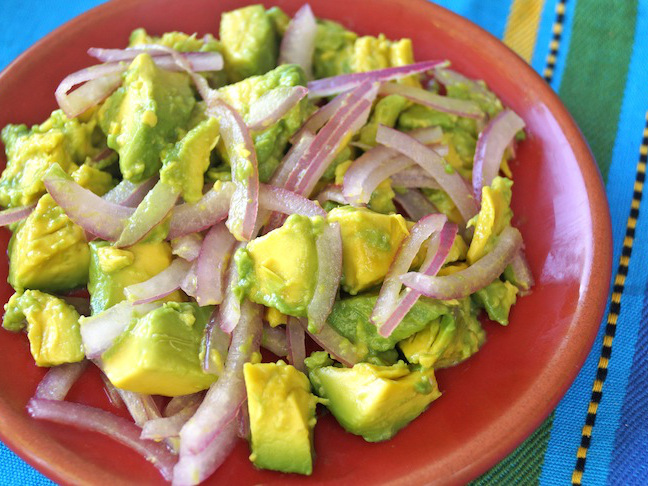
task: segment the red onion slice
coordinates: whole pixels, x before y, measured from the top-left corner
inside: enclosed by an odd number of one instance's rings
[[[239,409],[236,419],[238,423],[237,432],[237,436],[245,440],[249,440],[251,432],[250,429],[250,423],[248,407],[246,398]]]
[[[50,368],[38,386],[34,397],[35,399],[58,400],[63,400],[71,388],[85,370],[88,362],[84,360],[76,363],[68,363]]]
[[[171,241],[172,253],[185,260],[192,262],[198,258],[203,241],[203,236],[199,233],[192,233],[175,239]]]
[[[295,167],[296,163],[304,157],[306,150],[308,150],[313,141],[315,134],[309,132],[302,135],[290,149],[273,175],[269,184],[278,187],[284,187]]]
[[[326,217],[326,213],[321,207],[311,200],[286,189],[264,184],[260,184],[259,197],[259,206],[266,210],[273,211],[288,215],[293,214],[298,214],[311,217],[316,216]]]
[[[231,200],[228,219],[226,224],[233,236],[240,241],[249,241],[253,233],[257,217],[259,184],[257,160],[255,151],[250,134],[240,115],[231,107],[221,100],[217,100],[210,104],[207,113],[219,120],[220,133],[229,157],[235,189]]]
[[[336,185],[327,185],[317,196],[317,200],[322,207],[327,201],[332,201],[344,205],[350,204],[343,194],[342,190],[342,186]]]
[[[223,359],[227,355],[231,340],[231,336],[220,328],[218,322],[220,309],[214,309],[209,322],[205,327],[204,336],[204,347],[205,351],[202,366],[204,371],[216,375],[220,375],[222,369],[217,369],[211,357],[212,352],[217,352]],[[240,311],[238,315],[240,318]]]
[[[151,396],[116,388],[116,389],[127,408],[136,425],[141,427],[150,420],[161,418],[161,414],[155,402]]]
[[[472,265],[465,269],[450,275],[438,277],[431,277],[418,272],[410,272],[400,277],[401,282],[408,287],[426,296],[441,300],[460,299],[468,296],[492,283],[500,275],[515,256],[522,244],[522,238],[518,230],[512,227],[506,227],[500,235],[497,242],[491,251]]]
[[[275,124],[282,118],[304,98],[309,90],[303,86],[299,86],[287,87],[281,86],[267,92],[257,99],[250,107],[245,120],[250,131],[262,131]]]
[[[403,193],[396,193],[394,199],[409,217],[410,221],[418,221],[429,214],[439,213],[438,212],[432,203],[419,190],[413,189],[408,189]]]
[[[177,414],[184,409],[191,406],[195,404],[199,404],[202,400],[205,394],[202,391],[191,394],[173,397],[168,403],[165,408],[163,413],[164,417],[170,417]]]
[[[477,208],[474,200],[465,182],[457,172],[448,173],[443,159],[433,150],[422,144],[409,135],[379,124],[376,140],[380,143],[399,152],[413,160],[431,175],[454,202],[466,222],[477,213]]]
[[[142,439],[149,439],[157,441],[178,436],[182,427],[193,415],[200,405],[199,400],[179,411],[175,414],[171,416],[151,419],[145,422],[142,427],[142,431],[140,437]]]
[[[486,127],[479,135],[475,152],[473,168],[473,189],[476,200],[481,202],[482,187],[489,186],[498,173],[506,149],[514,140],[516,133],[525,127],[524,121],[512,110],[504,109],[488,123]]]
[[[148,193],[155,185],[158,179],[157,177],[152,177],[141,183],[136,184],[124,179],[116,186],[102,197],[106,201],[128,207],[137,207]]]
[[[106,201],[89,190],[85,189],[72,180],[47,176],[44,180],[45,187],[51,196],[71,220],[88,232],[104,240],[113,241],[117,240],[122,232],[128,218],[134,213],[133,209]]]
[[[127,69],[127,64],[117,63],[106,64],[88,67],[69,75],[63,79],[55,91],[55,96],[59,106],[69,118],[74,118],[105,99],[122,84],[121,74]],[[68,94],[73,87],[83,83],[85,84]]]
[[[516,280],[516,285],[520,291],[520,295],[526,295],[535,284],[533,275],[523,250],[521,249],[512,260],[510,264]]]
[[[422,266],[421,273],[430,276],[435,276],[444,264],[451,250],[458,228],[456,224],[446,222],[439,234],[434,236],[436,249],[431,246],[428,250],[428,254],[426,260]],[[418,300],[421,294],[416,291],[408,289],[400,299],[394,310],[384,323],[379,329],[379,333],[384,337],[388,337],[400,323],[405,316]]]
[[[317,334],[324,326],[333,306],[342,275],[342,242],[339,223],[326,224],[316,241],[318,263],[317,280],[313,297],[307,309],[309,331]]]
[[[395,67],[359,73],[346,74],[313,81],[308,84],[309,94],[309,98],[314,98],[327,96],[344,92],[355,88],[365,82],[377,83],[403,78],[415,74],[431,70],[435,68],[448,66],[448,61],[425,61],[404,66]]]
[[[304,359],[306,358],[305,337],[305,332],[297,319],[293,317],[288,317],[286,328],[286,332],[288,348],[288,362],[300,371],[305,372],[306,370],[304,363]]]
[[[105,63],[109,63],[123,61],[131,61],[140,54],[147,53],[152,56],[154,61],[159,67],[169,70],[178,70],[177,64],[171,55],[165,55],[166,51],[160,50],[161,45],[154,48],[139,48],[116,49],[88,48],[88,54],[93,57]],[[178,56],[180,56],[187,61],[192,70],[197,72],[214,71],[219,71],[223,69],[224,62],[221,54],[217,52],[182,52],[176,51]]]
[[[366,357],[366,353],[359,349],[344,337],[339,334],[327,323],[322,327],[319,333],[312,333],[308,331],[308,323],[306,319],[299,319],[300,324],[311,338],[336,360],[348,367],[352,367],[355,364],[362,361]]]
[[[421,247],[430,236],[436,232],[440,231],[447,220],[447,216],[440,214],[430,214],[419,221],[413,226],[408,236],[404,239],[395,256],[385,277],[373,310],[371,319],[378,327],[380,333],[384,335],[386,322],[397,306],[402,284],[399,277],[408,271]]]
[[[315,39],[317,31],[317,27],[316,20],[309,5],[305,3],[296,13],[290,22],[282,39],[280,47],[278,64],[296,64],[302,67],[308,79],[312,79],[312,62],[315,46]]]
[[[291,137],[290,141],[294,144],[300,140],[304,135],[309,134],[313,135],[326,124],[335,113],[344,106],[344,103],[347,97],[346,92],[337,96],[316,111],[309,117],[298,131]]]
[[[439,95],[420,88],[403,84],[389,83],[385,83],[381,85],[379,93],[383,95],[400,95],[413,102],[439,111],[463,117],[469,118],[480,119],[484,117],[484,114],[477,103],[473,101],[457,99]]]
[[[234,192],[234,184],[225,181],[219,188],[208,191],[198,202],[181,204],[172,209],[168,239],[174,239],[192,233],[202,231],[225,219],[229,211],[230,201]]]
[[[408,188],[421,188],[440,189],[439,185],[434,178],[428,175],[426,171],[419,166],[413,166],[402,170],[399,172],[391,176],[393,186]]]
[[[196,280],[197,284],[196,293],[196,300],[200,306],[213,305],[218,305],[222,303],[223,299],[223,282],[226,270],[231,259],[231,253],[236,241],[230,233],[225,225],[220,224],[212,227],[204,238],[196,264]]]
[[[212,385],[195,415],[185,425],[180,432],[181,442],[181,447],[180,451],[181,461],[188,456],[199,454],[207,449],[217,438],[234,418],[240,405],[245,398],[245,386],[243,376],[243,365],[250,360],[253,352],[258,351],[262,332],[261,307],[246,300],[241,305],[241,318],[233,332],[231,345],[227,358],[224,371],[218,380]]]
[[[284,329],[279,327],[272,327],[268,324],[264,324],[263,328],[261,346],[279,357],[284,357],[288,355],[288,348],[287,335]]]
[[[24,219],[29,216],[36,206],[36,204],[31,204],[31,205],[12,208],[0,211],[0,226],[6,226],[15,223]]]
[[[118,409],[124,409],[125,407],[122,399],[115,386],[114,386],[103,372],[101,372],[101,377],[104,384],[104,390],[107,396],[111,405]]]
[[[128,286],[124,290],[124,295],[135,305],[145,304],[162,299],[180,288],[180,286],[191,266],[191,263],[177,257],[168,267],[153,277],[146,281]]]
[[[170,212],[174,207],[179,197],[180,192],[171,186],[159,181],[137,207],[132,215],[126,223],[123,231],[114,246],[118,248],[132,246],[147,236]]]
[[[103,434],[134,450],[155,466],[166,480],[171,480],[173,467],[175,463],[175,458],[166,448],[163,444],[152,441],[140,440],[140,428],[130,421],[99,409],[75,403],[52,400],[32,399],[27,406],[28,413],[34,418],[51,421],[56,423],[68,425],[82,429]]]
[[[119,303],[100,313],[90,317],[80,319],[80,332],[86,355],[89,359],[99,358],[103,352],[109,348],[113,342],[128,326],[134,317],[143,315],[160,306],[160,303],[148,304],[137,306],[125,301]]]

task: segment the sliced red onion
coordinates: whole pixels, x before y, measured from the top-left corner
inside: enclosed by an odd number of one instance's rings
[[[474,101],[458,99],[439,95],[420,88],[403,84],[389,83],[385,83],[381,85],[379,93],[385,95],[399,95],[417,104],[423,105],[438,111],[468,118],[480,119],[485,116],[478,104]]]
[[[113,241],[117,240],[122,232],[128,218],[134,213],[133,209],[109,202],[105,200],[71,180],[53,177],[46,177],[44,181],[45,186],[54,200],[64,211],[69,218],[88,232],[104,240]]]
[[[203,236],[199,233],[193,233],[177,238],[171,241],[172,253],[187,261],[192,262],[198,258],[203,241]]]
[[[272,327],[264,323],[262,337],[261,346],[279,357],[283,357],[288,355],[288,345],[286,332],[283,328],[277,327]]]
[[[161,440],[178,436],[182,427],[193,415],[201,403],[198,401],[184,408],[172,416],[151,419],[144,423],[142,428],[141,439]]]
[[[429,248],[426,259],[421,268],[421,273],[430,276],[435,276],[444,264],[451,250],[458,228],[456,224],[446,222],[438,235],[433,236],[435,245]],[[394,310],[384,323],[379,329],[379,333],[384,337],[389,337],[394,330],[401,322],[405,316],[418,300],[421,294],[413,290],[407,289],[404,294],[400,299]]]
[[[332,201],[344,205],[348,205],[349,203],[342,193],[342,186],[332,184],[325,187],[317,196],[317,200],[322,206],[328,201]]]
[[[385,324],[389,317],[393,313],[397,306],[402,284],[399,277],[409,270],[422,245],[433,234],[440,231],[447,220],[447,216],[440,214],[430,214],[419,221],[413,226],[408,236],[404,239],[395,256],[385,277],[373,310],[371,319],[378,327],[380,333],[384,335]]]
[[[127,69],[127,65],[120,63],[107,64],[88,67],[69,75],[63,79],[55,91],[55,96],[59,106],[69,118],[74,118],[105,99],[122,84],[121,74]],[[85,84],[68,94],[73,87],[82,83]]]
[[[109,348],[113,342],[128,326],[134,317],[143,315],[160,306],[162,304],[156,303],[135,306],[129,302],[124,301],[117,304],[98,314],[86,318],[82,317],[80,320],[80,332],[86,355],[89,359],[99,358],[103,352]]]
[[[293,214],[298,214],[311,217],[316,216],[326,217],[326,213],[321,207],[311,200],[286,189],[264,184],[260,184],[259,195],[259,206],[266,210],[273,211],[288,215]]]
[[[202,400],[205,394],[202,391],[191,394],[173,397],[168,403],[165,408],[163,413],[164,417],[170,417],[177,414],[184,409],[191,406],[195,404],[199,404]]]
[[[159,181],[137,207],[132,215],[128,220],[123,231],[114,246],[120,248],[131,246],[145,238],[170,212],[174,207],[179,197],[180,193],[178,190],[163,182]]]
[[[403,66],[395,67],[359,73],[346,74],[313,81],[308,84],[309,94],[309,98],[315,98],[327,96],[348,91],[355,88],[365,82],[378,83],[402,78],[448,65],[448,61],[426,61]]]
[[[416,189],[407,189],[406,192],[397,192],[394,199],[406,213],[411,221],[418,221],[429,214],[438,213],[438,212],[434,206],[425,195]]]
[[[124,295],[135,305],[145,304],[162,299],[180,288],[180,286],[192,264],[181,258],[175,258],[168,267],[148,280],[124,288]]]
[[[317,280],[313,297],[307,309],[309,331],[317,334],[324,326],[333,306],[338,290],[342,274],[342,242],[339,223],[326,224],[316,241],[316,246],[318,262]]]
[[[137,452],[156,467],[166,480],[171,480],[175,457],[160,443],[140,439],[140,428],[128,420],[99,409],[75,403],[54,400],[32,399],[27,406],[28,413],[34,418],[51,421],[56,423],[68,425],[93,432],[97,432],[110,437]]]
[[[85,370],[87,365],[87,360],[74,363],[68,363],[50,368],[38,386],[34,397],[35,399],[58,400],[63,400],[71,388]]]
[[[220,375],[223,370],[217,369],[211,357],[213,352],[217,353],[224,359],[227,354],[231,339],[231,335],[222,330],[218,323],[220,313],[220,309],[214,309],[210,320],[206,326],[204,332],[204,357],[202,365],[204,371],[211,374]],[[240,316],[240,312],[237,314]]]
[[[231,258],[231,253],[236,241],[224,224],[220,224],[212,227],[204,238],[196,264],[196,279],[197,284],[196,295],[196,300],[200,306],[213,305],[218,305],[222,303],[223,299],[223,280]]]
[[[104,384],[104,389],[112,406],[118,409],[124,409],[125,405],[116,387],[114,386],[103,372],[101,372],[101,377]]]
[[[308,323],[306,319],[299,319],[300,323],[308,335],[319,345],[336,360],[348,367],[352,367],[355,364],[365,359],[366,353],[354,345],[344,337],[339,334],[327,323],[322,327],[319,333],[312,333],[308,331]]]
[[[31,205],[12,208],[0,211],[0,226],[6,226],[15,223],[24,219],[29,216],[36,206],[36,204],[31,204]]]
[[[468,296],[492,283],[500,275],[515,256],[522,244],[522,238],[518,230],[512,227],[506,227],[499,236],[497,242],[491,251],[479,260],[467,268],[450,275],[438,277],[431,277],[418,272],[409,272],[400,277],[401,282],[408,287],[426,296],[441,300],[460,299]]]
[[[290,149],[273,175],[269,184],[277,187],[284,187],[296,164],[304,155],[312,143],[315,136],[313,133],[308,132],[303,134]]]
[[[154,61],[159,67],[169,70],[178,70],[179,68],[175,60],[171,55],[165,55],[165,51],[158,48],[139,48],[116,49],[88,48],[88,54],[93,57],[103,62],[107,63],[123,61],[131,61],[140,54],[147,53],[152,56]],[[192,70],[197,72],[216,71],[222,70],[224,64],[222,55],[217,52],[182,52],[176,51],[178,56],[180,56],[188,62]]]
[[[347,97],[347,93],[344,93],[337,96],[316,111],[309,117],[298,131],[291,137],[290,141],[294,144],[301,140],[303,136],[308,134],[313,135],[326,124],[334,114],[344,106]]]
[[[155,185],[158,179],[157,177],[152,177],[141,183],[136,184],[124,179],[116,186],[103,196],[103,199],[109,202],[129,207],[137,207],[148,193]]]
[[[234,192],[234,184],[229,182],[224,182],[218,190],[214,189],[210,190],[198,202],[180,204],[173,209],[171,217],[168,238],[173,239],[192,233],[202,231],[225,219],[228,213],[230,205],[230,201]]]
[[[479,135],[475,152],[473,168],[473,189],[476,200],[481,202],[482,187],[489,186],[497,175],[506,149],[513,141],[517,132],[525,127],[524,121],[512,110],[504,109],[488,123],[486,127]]]
[[[251,104],[245,120],[250,131],[262,131],[275,124],[282,118],[304,98],[309,90],[303,86],[286,87],[282,86],[268,91]]]
[[[237,416],[238,425],[237,436],[245,440],[249,440],[250,436],[250,423],[248,407],[246,398],[239,409]]]
[[[141,427],[150,420],[161,418],[161,414],[155,402],[151,396],[116,388],[117,391],[122,399],[135,423],[137,425]]]
[[[523,250],[521,249],[512,260],[510,264],[516,280],[516,284],[520,291],[520,295],[525,295],[535,284],[533,275]]]
[[[218,380],[212,385],[195,415],[186,423],[181,432],[181,461],[188,456],[199,454],[207,449],[212,442],[221,434],[228,423],[232,422],[240,405],[245,398],[245,388],[243,376],[243,365],[250,360],[253,352],[258,351],[262,332],[261,307],[245,299],[241,307],[241,319],[233,331],[231,344],[223,373]]]
[[[306,358],[305,337],[305,333],[304,329],[296,318],[292,317],[288,317],[286,328],[286,332],[288,348],[288,362],[300,371],[305,372],[304,358]]]
[[[316,20],[311,8],[308,4],[304,4],[296,13],[290,22],[282,39],[280,47],[278,64],[296,64],[302,67],[308,79],[312,79],[312,62],[315,46],[315,39],[317,31],[317,27]]]
[[[250,241],[257,220],[259,183],[256,153],[250,134],[240,115],[231,107],[221,100],[217,100],[209,105],[207,113],[219,120],[220,133],[229,157],[235,189],[231,200],[228,219],[226,224],[233,236],[240,241]]]
[[[421,188],[440,189],[439,185],[434,178],[428,175],[426,171],[417,165],[415,166],[409,167],[391,176],[393,186],[408,188]]]
[[[412,159],[432,176],[453,201],[466,222],[478,212],[475,201],[462,177],[455,171],[447,173],[445,162],[435,151],[420,143],[409,135],[379,124],[376,140],[380,143],[395,150]]]
[[[197,266],[195,259],[191,265],[180,285],[180,289],[184,292],[189,296],[195,298],[197,293],[197,276],[196,272]]]

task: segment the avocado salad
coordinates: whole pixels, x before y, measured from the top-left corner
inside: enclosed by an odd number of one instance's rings
[[[87,52],[101,63],[66,76],[54,94],[60,108],[39,126],[7,125],[2,131],[7,163],[0,180],[0,224],[10,229],[8,281],[16,292],[5,305],[3,328],[25,333],[36,366],[50,368],[26,407],[30,416],[105,434],[143,455],[173,485],[199,484],[223,463],[239,440],[249,440],[251,462],[258,468],[309,475],[314,471],[313,437],[318,407],[327,409],[346,431],[370,442],[389,440],[441,396],[434,371],[467,361],[486,341],[483,318],[508,326],[511,306],[533,286],[520,232],[512,226],[512,170],[517,142],[524,139],[524,122],[484,84],[453,71],[446,60],[415,61],[411,40],[356,34],[337,22],[317,18],[306,4],[292,18],[279,8],[253,5],[222,14],[218,36],[134,30],[126,48],[91,48]],[[99,368],[114,407],[126,407],[132,420],[64,398],[89,364]]]

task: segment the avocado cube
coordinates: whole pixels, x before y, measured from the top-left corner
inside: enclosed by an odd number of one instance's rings
[[[203,332],[213,310],[211,306],[201,307],[193,303],[167,302],[162,306],[135,320],[102,355],[103,370],[115,387],[139,393],[172,396],[186,395],[206,389],[217,379],[216,375],[204,372],[200,357]]]
[[[392,366],[382,366],[365,363],[359,363],[350,368],[342,368],[327,366],[311,370],[309,374],[311,382],[317,394],[326,400],[326,406],[345,429],[351,433],[362,436],[367,442],[376,442],[389,439],[426,409],[429,404],[441,395],[432,370],[420,371],[411,371],[404,362],[400,361]]]
[[[294,367],[279,361],[275,363],[245,363],[244,368],[244,376],[247,393],[247,401],[250,420],[251,444],[251,452],[250,459],[257,467],[289,473],[296,473],[308,475],[312,474],[312,432],[316,422],[315,413],[317,398],[310,393],[310,384],[308,378]]]
[[[476,303],[486,310],[489,318],[503,325],[508,325],[508,318],[511,307],[515,304],[517,295],[519,288],[507,281],[504,282],[498,279],[492,283],[476,292],[473,297]]]
[[[342,285],[343,289],[353,295],[361,291],[379,284],[385,277],[402,241],[409,235],[407,224],[404,218],[398,214],[387,215],[374,212],[367,209],[344,206],[331,210],[328,214],[328,221],[340,223],[343,248],[343,270]]]
[[[92,241],[90,245],[90,264],[88,286],[93,314],[101,312],[126,299],[124,289],[128,286],[146,281],[161,272],[171,264],[172,258],[171,248],[168,242],[146,243],[138,243],[126,249],[118,249],[103,241]],[[181,294],[176,291],[164,299],[182,301]]]
[[[107,145],[118,152],[121,173],[125,179],[138,183],[157,173],[161,167],[160,152],[169,143],[174,143],[179,136],[179,128],[184,128],[196,103],[188,76],[184,73],[178,73],[159,69],[148,54],[141,54],[134,59],[124,76],[124,84],[104,102],[98,114],[101,128],[107,136]]]
[[[83,164],[71,174],[72,179],[80,185],[85,188],[100,196],[102,196],[115,186],[115,182],[110,173],[102,171],[88,164]]]
[[[87,283],[90,258],[90,253],[83,229],[71,221],[54,201],[49,194],[42,196],[33,212],[19,226],[9,242],[9,272],[8,281],[17,291],[28,288],[54,292],[60,292],[82,286]]]
[[[85,357],[83,349],[79,327],[79,315],[75,308],[59,298],[36,290],[28,290],[23,293],[15,293],[5,306],[5,313],[3,327],[15,331],[20,330],[20,323],[26,320],[27,324],[27,333],[30,344],[30,350],[37,366],[47,367],[81,361]]]
[[[273,22],[262,5],[253,5],[230,11],[222,14],[220,26],[220,41],[222,42],[225,67],[230,82],[236,82],[247,78],[251,76],[263,74],[276,67],[278,52],[278,39]]]

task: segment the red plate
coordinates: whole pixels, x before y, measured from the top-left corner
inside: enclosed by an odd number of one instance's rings
[[[412,37],[417,60],[448,58],[464,74],[481,79],[527,122],[529,137],[521,144],[516,165],[513,204],[516,224],[523,233],[531,266],[538,282],[532,295],[521,299],[513,309],[508,329],[487,323],[488,342],[478,354],[462,365],[437,373],[443,395],[428,411],[389,442],[370,444],[342,430],[330,416],[320,418],[315,434],[317,457],[314,474],[309,478],[256,470],[248,463],[248,447],[242,440],[227,461],[210,480],[208,484],[352,483],[356,485],[383,483],[463,483],[479,475],[507,455],[542,422],[565,393],[585,359],[593,341],[605,307],[611,272],[611,234],[609,213],[599,173],[582,135],[559,99],[526,63],[492,36],[466,20],[423,0],[358,0],[341,3],[323,0],[310,0],[317,16],[338,20],[360,34],[386,34],[388,38]],[[132,29],[142,26],[155,35],[172,30],[203,33],[217,33],[220,13],[246,4],[239,0],[125,0],[107,3],[66,24],[26,52],[0,75],[0,127],[10,122],[31,124],[43,121],[56,106],[53,93],[59,81],[69,73],[93,63],[85,53],[88,47],[124,47]],[[72,484],[146,484],[163,482],[155,469],[137,455],[101,436],[29,419],[24,408],[45,370],[34,367],[25,336],[1,331],[0,336],[0,411],[2,440],[33,465],[58,482]],[[109,408],[98,377],[92,373],[75,386],[69,399]],[[292,15],[302,3],[297,0],[275,2]],[[11,294],[11,288],[6,284],[0,289],[5,302]],[[0,266],[0,280],[6,279],[7,261]],[[6,245],[9,232],[2,230],[2,245]]]

